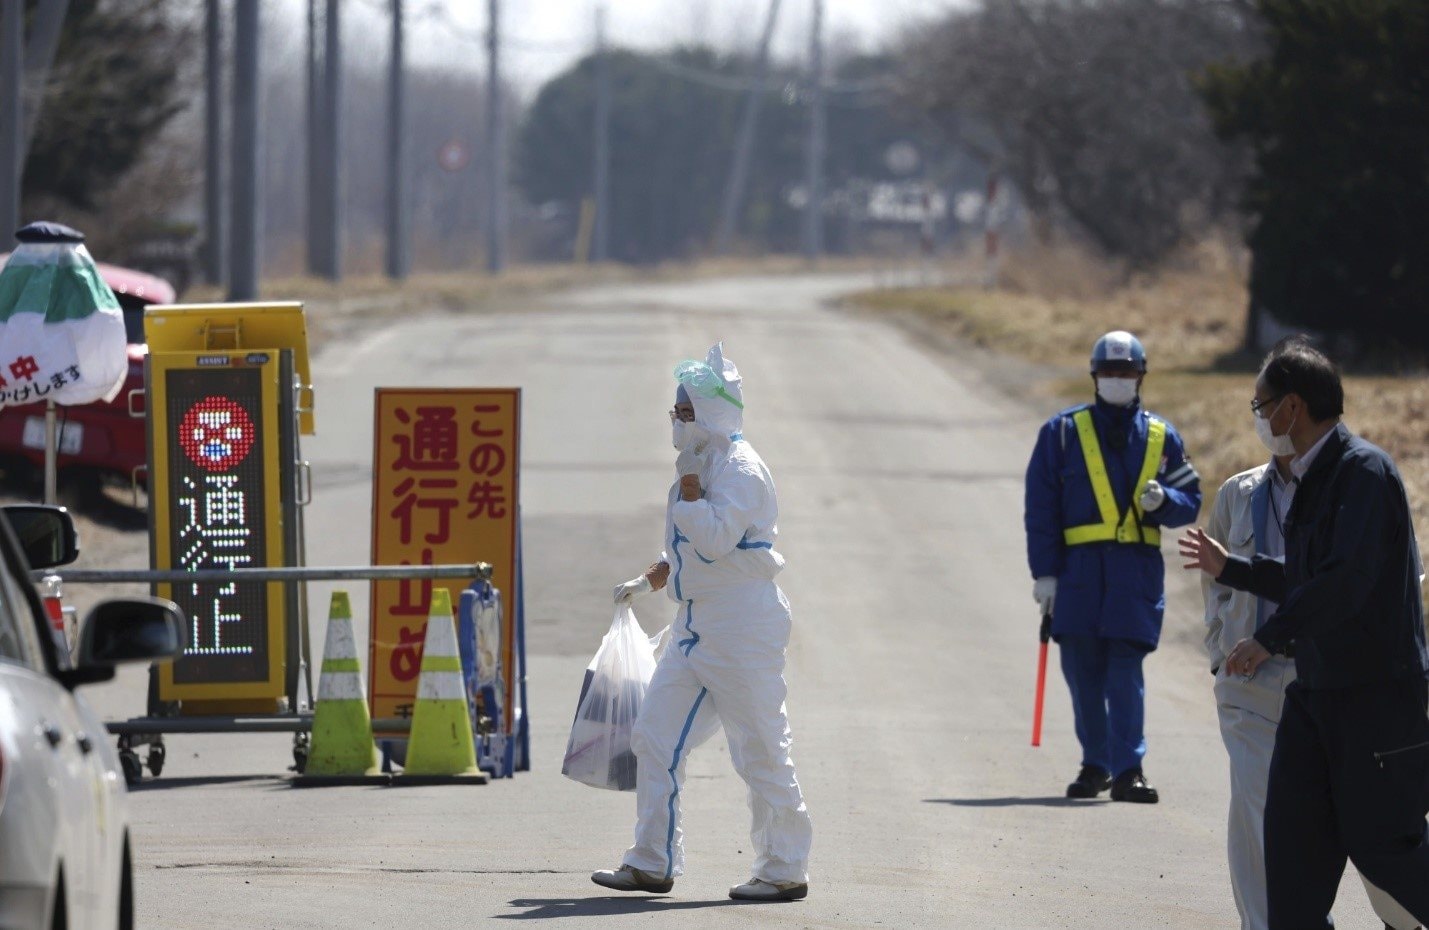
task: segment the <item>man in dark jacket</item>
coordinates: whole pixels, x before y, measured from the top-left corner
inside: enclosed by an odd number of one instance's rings
[[[1426,649],[1420,594],[1420,559],[1403,482],[1388,454],[1354,435],[1340,422],[1344,392],[1335,365],[1301,338],[1272,349],[1256,382],[1252,411],[1275,442],[1293,448],[1292,474],[1299,485],[1284,526],[1285,559],[1231,557],[1199,528],[1179,541],[1188,566],[1206,571],[1222,584],[1277,602],[1279,607],[1250,638],[1240,641],[1226,658],[1226,671],[1249,679],[1272,654],[1294,654],[1298,679],[1288,688],[1270,770],[1264,828],[1269,918],[1271,930],[1333,927],[1329,915],[1348,855],[1365,877],[1392,896],[1422,923],[1429,922],[1429,714],[1429,653]]]

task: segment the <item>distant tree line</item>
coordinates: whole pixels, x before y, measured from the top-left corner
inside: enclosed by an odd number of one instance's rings
[[[723,55],[708,47],[685,47],[658,54],[621,49],[608,51],[612,90],[609,241],[612,259],[633,262],[651,262],[705,253],[714,237],[747,94],[740,85],[755,69],[745,56]],[[573,211],[592,194],[597,59],[590,55],[544,85],[524,117],[516,147],[516,182],[531,203],[555,203]],[[804,185],[808,89],[803,71],[775,63],[767,81],[738,235],[747,249],[797,250],[803,203],[790,195]],[[948,153],[938,154],[928,124],[914,111],[894,106],[886,94],[854,93],[829,95],[826,176],[829,239],[838,250],[842,231],[835,216],[840,189],[855,179],[876,180],[896,177],[884,161],[889,147],[899,142],[912,144],[923,161],[916,170],[938,172]],[[886,58],[853,57],[840,64],[834,79],[872,88],[893,68]]]
[[[1245,220],[1252,257],[1252,304],[1287,323],[1429,349],[1429,45],[1429,4],[1422,0],[985,0],[917,27],[884,56],[845,56],[831,69],[826,176],[832,247],[857,248],[837,219],[858,184],[896,178],[887,154],[898,143],[911,143],[921,163],[901,174],[947,188],[975,186],[989,169],[1012,183],[1040,229],[1070,228],[1128,267],[1150,267],[1209,229]],[[26,167],[25,214],[74,221],[116,258],[143,226],[194,209],[202,169],[201,20],[189,0],[71,0]],[[609,51],[612,82],[610,249],[618,261],[647,262],[704,253],[714,234],[753,63],[748,57],[691,46],[663,52]],[[462,268],[480,261],[485,203],[483,84],[477,75],[414,70],[409,83],[417,266]],[[592,193],[595,59],[588,56],[542,86],[524,112],[512,96],[515,256],[570,258],[573,218]],[[268,271],[299,272],[305,214],[303,38],[266,12],[264,186]],[[746,249],[793,250],[799,241],[808,83],[801,66],[772,64],[738,233]],[[385,125],[382,36],[352,35],[345,128],[348,253],[354,270],[375,270],[380,249]],[[449,142],[464,156],[441,168],[435,152]]]

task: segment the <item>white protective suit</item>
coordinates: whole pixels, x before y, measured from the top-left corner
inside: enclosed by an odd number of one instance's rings
[[[1265,930],[1268,926],[1263,830],[1269,769],[1286,688],[1296,677],[1293,659],[1278,654],[1263,663],[1249,682],[1225,672],[1224,659],[1238,642],[1255,634],[1261,611],[1255,595],[1223,587],[1202,572],[1206,627],[1205,641],[1211,667],[1216,669],[1214,689],[1223,740],[1229,756],[1231,796],[1228,823],[1228,857],[1234,895],[1243,930]],[[1268,464],[1232,476],[1219,489],[1205,530],[1232,554],[1248,558],[1266,547],[1256,543],[1253,498],[1271,476]],[[1397,930],[1409,930],[1419,923],[1388,894],[1364,879],[1370,903],[1381,920]],[[1283,489],[1276,487],[1281,519],[1287,510]],[[1275,519],[1267,503],[1264,519]]]
[[[638,760],[636,841],[623,858],[626,865],[670,879],[683,873],[680,807],[686,757],[722,723],[734,766],[748,786],[752,820],[751,837],[756,855],[752,876],[770,882],[805,882],[812,834],[811,823],[790,756],[791,735],[785,711],[786,683],[782,675],[791,622],[789,604],[774,580],[785,561],[773,548],[778,510],[774,484],[766,466],[742,434],[740,375],[716,344],[705,361],[722,379],[721,396],[704,396],[688,385],[697,423],[730,442],[710,444],[701,460],[702,499],[688,503],[680,498],[678,477],[668,496],[664,559],[672,567],[666,590],[678,606],[665,649],[646,694],[631,739]]]

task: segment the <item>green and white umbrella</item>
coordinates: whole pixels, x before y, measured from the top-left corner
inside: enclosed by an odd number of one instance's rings
[[[127,342],[122,313],[115,295],[100,276],[79,232],[57,224],[33,223],[16,233],[19,244],[0,271],[0,407],[46,401],[68,406],[115,398],[122,385],[128,369]]]
[[[47,500],[53,497],[54,451],[53,406],[112,400],[122,387],[128,370],[127,339],[121,309],[113,292],[101,278],[83,242],[83,234],[56,223],[32,223],[15,234],[19,243],[0,271],[0,408],[45,401],[51,413],[47,430]]]

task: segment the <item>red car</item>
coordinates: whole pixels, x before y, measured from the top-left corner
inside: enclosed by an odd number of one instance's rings
[[[113,401],[57,407],[60,438],[57,462],[60,484],[78,492],[81,502],[100,492],[101,483],[145,486],[147,454],[146,431],[141,397],[136,399],[135,416],[130,413],[130,394],[144,390],[144,358],[147,351],[143,329],[143,312],[148,305],[175,302],[175,289],[165,280],[143,272],[97,262],[100,275],[116,295],[123,312],[128,342],[129,369],[123,386]],[[0,408],[0,470],[23,475],[40,475],[44,464],[44,403]],[[0,254],[0,265],[8,257]]]

